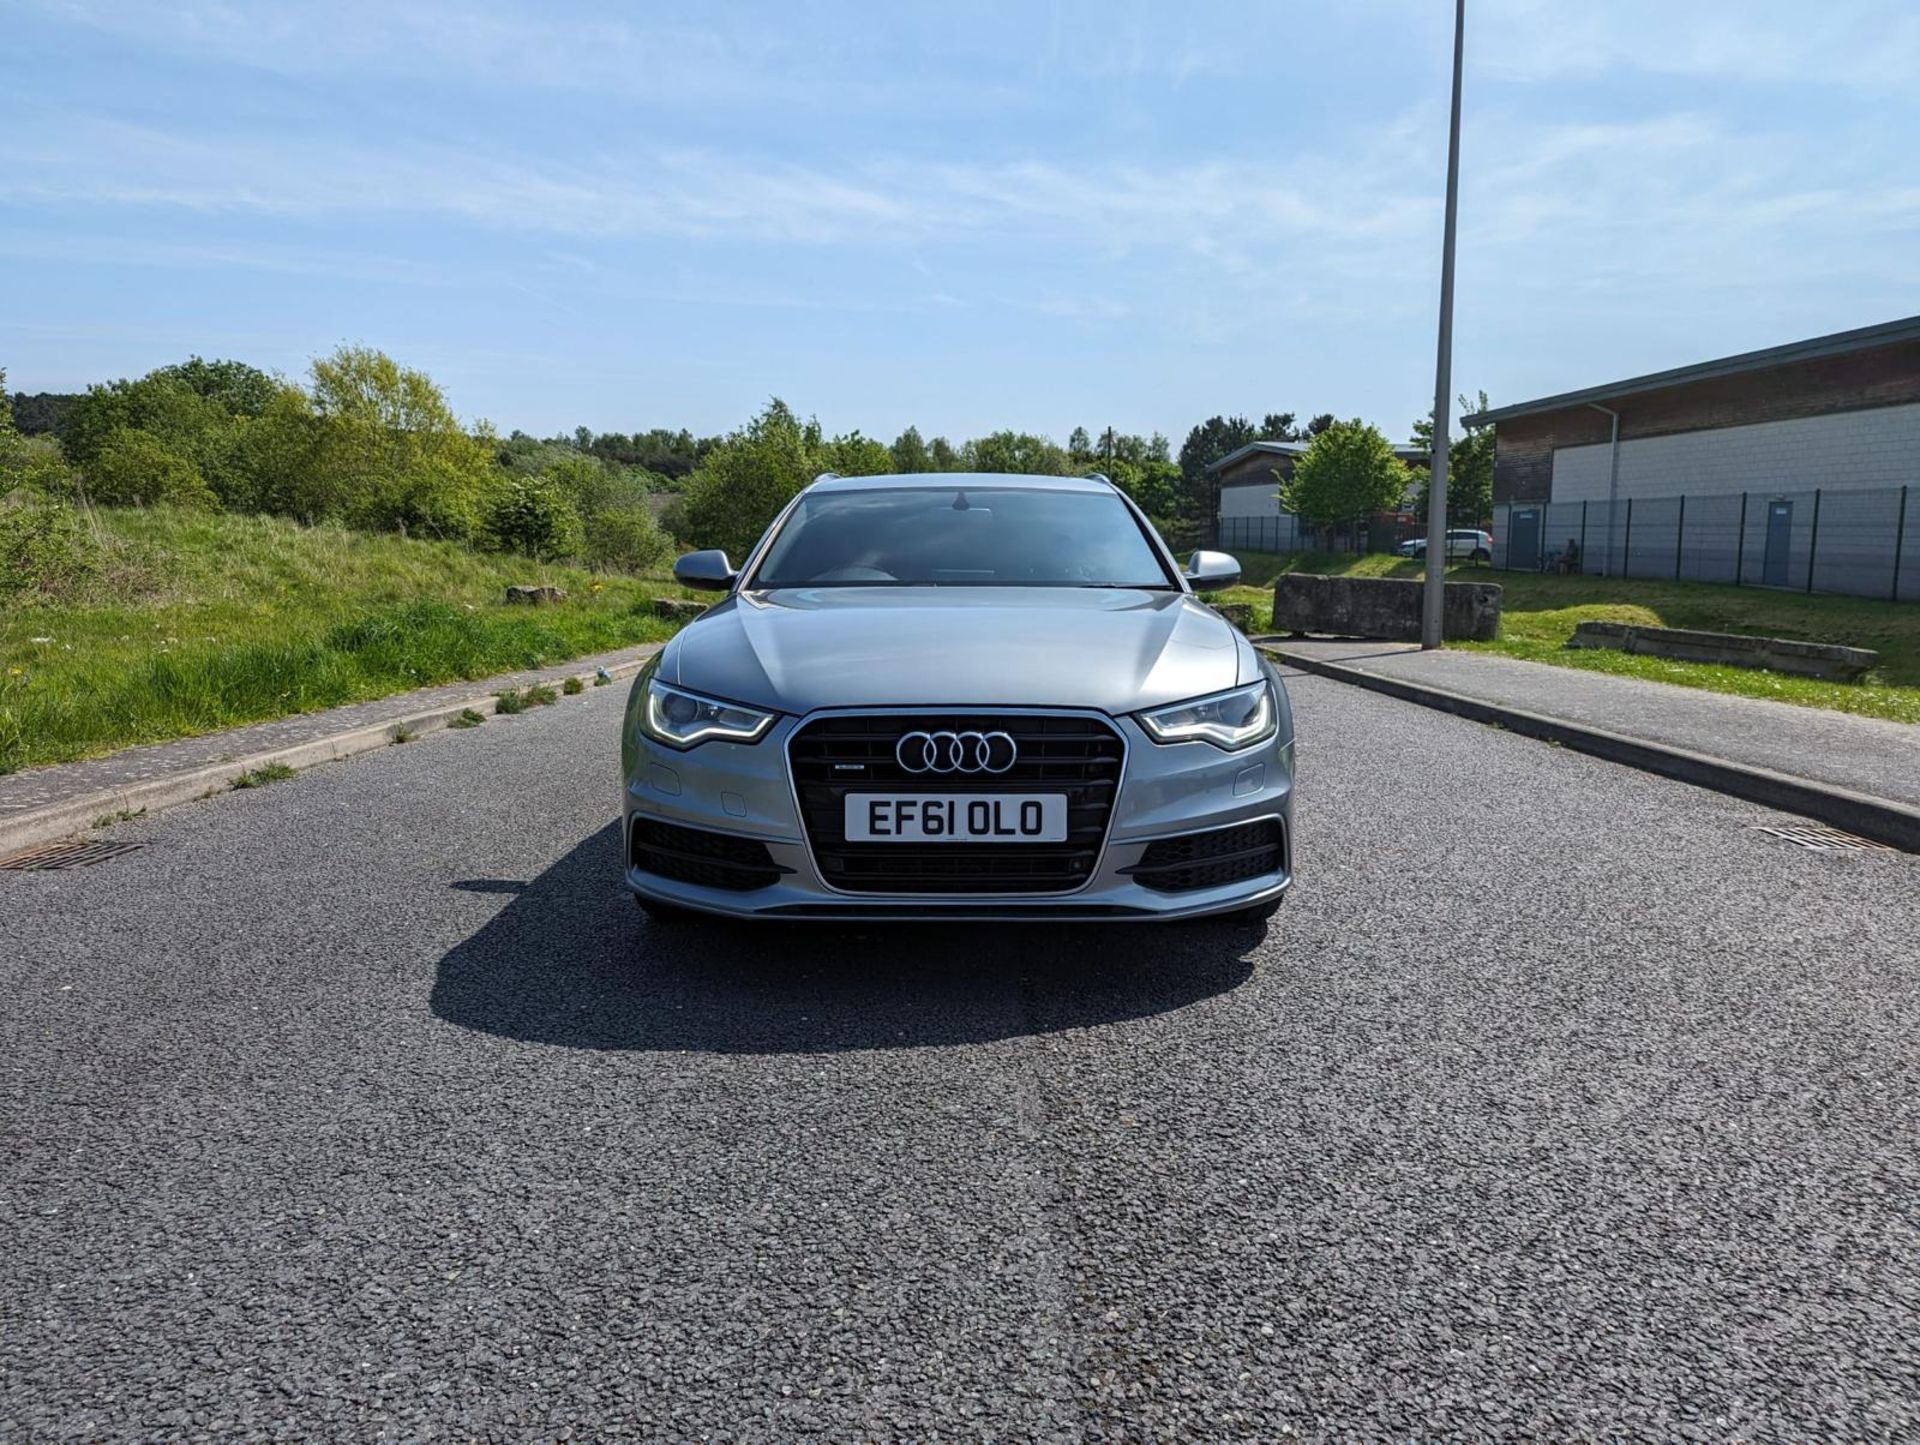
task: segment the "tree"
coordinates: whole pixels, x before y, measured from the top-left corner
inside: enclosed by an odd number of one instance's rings
[[[1072,465],[1065,451],[1044,437],[1010,431],[1001,431],[967,441],[962,453],[962,469],[986,473],[1057,475],[1071,475]]]
[[[195,354],[186,362],[160,368],[148,375],[150,379],[179,383],[202,398],[215,404],[231,416],[259,416],[272,400],[279,384],[271,375],[247,364],[231,360],[206,361]]]
[[[1181,494],[1181,475],[1177,466],[1168,460],[1134,460],[1120,457],[1112,465],[1109,476],[1156,524],[1177,518]]]
[[[894,471],[901,473],[922,473],[935,470],[929,449],[916,427],[909,425],[894,442],[891,449]]]
[[[1299,434],[1299,439],[1311,439],[1320,435],[1336,424],[1336,419],[1332,413],[1324,413],[1317,415],[1308,422],[1304,432]]]
[[[927,444],[933,471],[952,471],[960,469],[961,463],[958,452],[945,436],[934,436]]]
[[[1448,453],[1447,526],[1452,527],[1483,527],[1492,519],[1492,490],[1495,454],[1495,435],[1490,427],[1464,430],[1450,438]],[[1434,428],[1431,416],[1414,421],[1412,429],[1415,440],[1431,452]],[[1464,414],[1469,415],[1489,409],[1488,395],[1480,390],[1476,402],[1463,393],[1456,399]],[[1419,517],[1424,521],[1429,515],[1431,476],[1422,476],[1416,506]]]
[[[1089,435],[1084,427],[1076,426],[1070,434],[1067,445],[1067,450],[1071,458],[1077,462],[1089,459],[1092,453]]]
[[[15,425],[22,435],[31,436],[57,433],[64,417],[81,398],[79,394],[48,393],[16,394],[13,399]]]
[[[888,447],[876,440],[867,438],[856,430],[824,442],[820,449],[820,469],[844,476],[878,475],[891,473],[896,470],[892,454]]]
[[[1282,413],[1270,413],[1262,420],[1259,440],[1297,440],[1304,439],[1304,434],[1295,425],[1295,413],[1286,412]]]
[[[1208,469],[1216,462],[1258,438],[1255,427],[1244,417],[1225,417],[1217,415],[1191,429],[1180,450],[1178,462],[1182,477],[1181,518],[1193,529],[1209,532],[1218,513],[1218,485]]]
[[[478,526],[486,500],[498,481],[490,446],[462,429],[436,384],[423,372],[405,367],[371,348],[343,347],[331,356],[313,361],[311,392],[319,445],[310,462],[319,472],[313,492],[331,502],[326,511],[367,530],[400,530],[454,538],[469,537]]]
[[[92,465],[108,435],[125,428],[149,432],[204,470],[231,446],[235,431],[235,416],[220,402],[198,392],[181,376],[167,374],[181,368],[164,368],[134,381],[124,379],[91,387],[63,416],[58,438],[69,461],[83,469]]]
[[[1404,494],[1409,475],[1382,433],[1356,418],[1347,422],[1333,422],[1320,430],[1295,464],[1292,477],[1279,488],[1282,506],[1308,522],[1325,528],[1397,506]]]
[[[817,421],[801,422],[787,404],[775,397],[753,420],[721,441],[705,458],[689,480],[676,524],[694,545],[724,549],[737,561],[741,561],[783,506],[821,470],[822,437]]]

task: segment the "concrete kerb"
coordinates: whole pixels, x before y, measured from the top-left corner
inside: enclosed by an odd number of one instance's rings
[[[1520,734],[1783,811],[1808,817],[1842,830],[1914,853],[1920,853],[1920,809],[1828,784],[1814,782],[1746,764],[1735,763],[1674,746],[1631,737],[1597,727],[1493,703],[1426,684],[1415,683],[1289,651],[1278,641],[1256,639],[1256,645],[1291,667],[1483,723],[1495,724]]]
[[[104,790],[0,819],[0,858],[35,846],[86,833],[103,820],[134,813],[153,814],[224,792],[242,775],[276,764],[298,770],[393,745],[400,732],[414,735],[442,728],[468,710],[491,717],[497,705],[497,693],[489,692],[417,712],[119,788]],[[615,681],[635,674],[651,659],[641,658],[613,664],[605,669]],[[590,671],[541,679],[545,685],[560,686],[571,675],[591,687],[595,674]]]

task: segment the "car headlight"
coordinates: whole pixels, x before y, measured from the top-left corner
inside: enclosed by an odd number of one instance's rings
[[[756,742],[774,722],[775,713],[709,698],[667,684],[654,677],[648,681],[644,707],[639,720],[640,731],[650,739],[676,749],[688,749],[710,740]]]
[[[1138,720],[1155,742],[1166,743],[1199,740],[1227,750],[1239,750],[1272,736],[1276,726],[1276,710],[1270,685],[1264,680],[1246,687],[1138,714]]]

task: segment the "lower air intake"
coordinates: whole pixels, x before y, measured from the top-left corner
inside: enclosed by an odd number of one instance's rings
[[[1276,818],[1256,822],[1157,840],[1149,845],[1139,862],[1126,870],[1140,886],[1166,893],[1189,892],[1253,880],[1285,869],[1285,826]]]
[[[755,840],[686,827],[640,816],[633,821],[629,853],[634,869],[671,880],[728,891],[747,892],[773,885],[788,870],[774,863],[765,845]]]

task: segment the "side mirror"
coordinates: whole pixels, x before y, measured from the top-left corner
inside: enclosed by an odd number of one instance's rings
[[[685,587],[697,590],[727,591],[732,585],[737,575],[724,550],[710,549],[694,552],[680,557],[674,564],[673,575],[676,582]]]
[[[1241,566],[1235,558],[1225,553],[1202,550],[1190,554],[1185,578],[1195,591],[1220,591],[1238,584],[1242,575]]]

